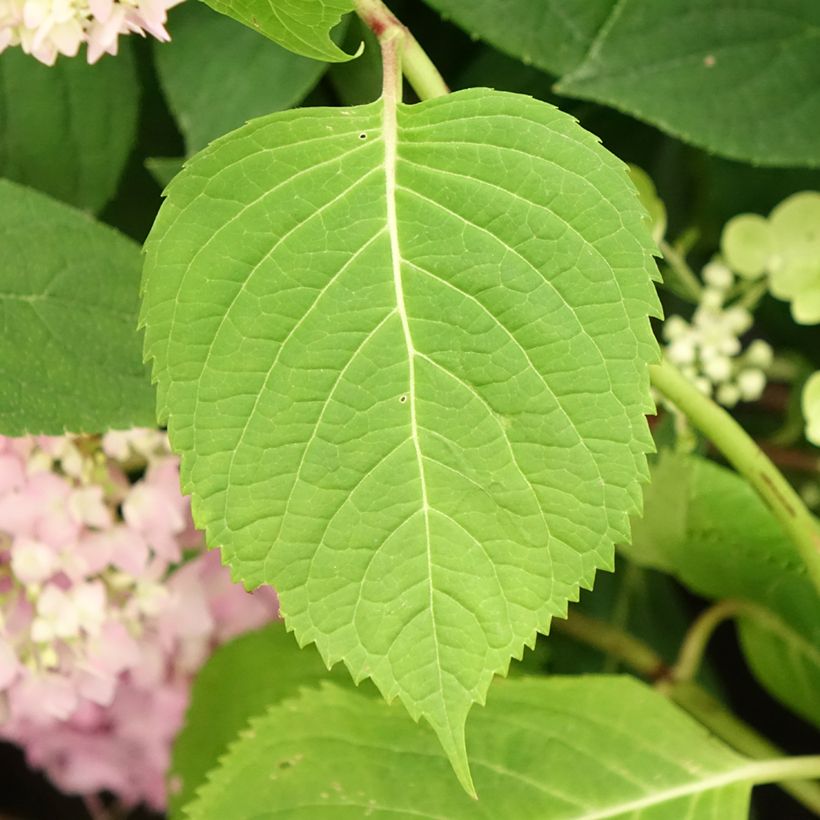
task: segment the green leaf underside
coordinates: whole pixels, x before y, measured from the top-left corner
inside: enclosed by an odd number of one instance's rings
[[[147,247],[144,310],[147,354],[154,359],[161,411],[182,461],[183,488],[192,493],[195,518],[245,585],[274,584],[285,619],[301,643],[315,642],[329,665],[343,660],[356,680],[371,677],[388,700],[398,696],[414,717],[428,718],[458,766],[465,763],[463,726],[471,703],[483,700],[493,674],[504,670],[593,578],[597,568],[612,566],[612,541],[628,537],[628,512],[638,509],[649,439],[643,414],[651,409],[645,364],[657,354],[646,315],[657,311],[650,240],[625,168],[570,118],[548,105],[514,95],[475,89],[414,106],[377,103],[353,109],[312,109],[259,119],[198,154],[172,185]]]
[[[52,67],[43,65],[17,48],[9,48],[0,57],[0,176],[31,186],[73,205],[98,212],[113,195],[135,140],[139,98],[139,85],[130,44],[125,42],[117,59],[106,59],[91,67],[82,59],[61,59]]]
[[[495,685],[487,708],[477,711],[470,723],[470,758],[480,799],[471,800],[448,774],[446,758],[431,743],[430,732],[384,704],[329,685],[281,704],[251,723],[186,811],[191,820],[208,820],[218,817],[246,820],[285,816],[293,818],[415,817],[434,818],[549,818],[553,820],[602,820],[606,818],[653,820],[744,820],[748,816],[750,783],[756,768],[717,741],[683,712],[643,684],[625,677],[590,676],[502,681]]]
[[[185,138],[188,152],[193,153],[214,139],[242,125],[251,118],[290,108],[303,99],[318,81],[327,66],[323,63],[297,55],[259,36],[234,20],[214,12],[200,3],[185,3],[171,12],[169,28],[174,40],[167,44],[155,44],[156,63],[160,81]],[[237,53],[242,55],[241,61],[236,59]]]
[[[300,690],[330,680],[342,687],[351,680],[340,666],[329,672],[316,651],[311,648],[299,649],[292,635],[286,633],[283,624],[275,623],[263,629],[242,636],[219,648],[197,675],[191,694],[191,701],[183,728],[175,739],[169,779],[169,817],[181,818],[183,806],[190,802],[207,775],[250,719],[263,714],[272,706],[288,698],[295,697]]]
[[[685,140],[728,157],[772,166],[820,165],[820,144],[815,137],[820,123],[820,62],[816,59],[820,38],[820,5],[814,0],[780,0],[776,3],[747,0],[620,0],[588,51],[585,61],[558,83],[559,92],[608,104],[648,121]]]
[[[331,39],[330,32],[341,20],[344,15],[353,10],[355,0],[203,0],[213,9],[237,20],[255,30],[294,53],[313,59],[334,62],[349,60],[353,56],[342,51]]]
[[[4,386],[0,400],[0,433],[13,436],[28,433],[100,432],[110,428],[155,425],[155,396],[148,369],[141,360],[141,338],[136,329],[141,258],[139,246],[85,214],[22,186],[0,179],[0,212],[4,216],[0,236],[0,305],[3,320],[0,329],[0,381]]]
[[[760,607],[738,619],[741,645],[754,674],[773,695],[814,723],[820,726],[820,704],[816,695],[820,688],[820,601],[807,575],[799,553],[775,519],[749,485],[733,472],[696,457],[682,458],[665,452],[653,471],[653,481],[646,491],[644,519],[633,523],[633,544],[624,548],[634,560],[672,573],[698,594],[714,598],[738,598]]]

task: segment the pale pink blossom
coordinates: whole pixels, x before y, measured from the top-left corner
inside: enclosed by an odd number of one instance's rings
[[[43,769],[59,787],[71,793],[114,792],[126,806],[142,802],[162,810],[171,743],[183,720],[192,678],[217,643],[276,618],[277,602],[272,589],[250,593],[232,583],[216,552],[205,553],[191,521],[188,502],[179,492],[178,460],[169,454],[166,435],[158,431],[136,431],[103,438],[44,437],[0,440],[0,560],[11,572],[0,579],[0,689],[3,693],[0,738],[21,744],[31,765]],[[26,12],[37,22],[44,9],[34,4]],[[127,470],[145,470],[132,484],[126,477]]]

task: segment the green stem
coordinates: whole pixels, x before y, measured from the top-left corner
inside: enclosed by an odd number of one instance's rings
[[[727,459],[752,485],[773,513],[798,548],[816,589],[820,592],[820,528],[800,497],[754,441],[727,412],[703,394],[672,365],[666,361],[649,368],[652,384],[682,411],[702,433],[709,437]]]
[[[733,715],[718,701],[698,685],[690,682],[681,682],[670,687],[666,694],[714,734],[726,741],[737,750],[754,759],[769,759],[784,755],[783,751]],[[820,772],[815,768],[807,775],[811,780],[791,780],[777,784],[782,789],[815,814],[820,816],[820,785],[811,781],[819,776]],[[772,782],[775,778],[769,778],[756,782]]]
[[[355,0],[355,11],[363,21],[374,33],[382,44],[391,38],[401,38],[401,64],[403,73],[420,99],[425,100],[449,94],[449,89],[433,63],[410,32],[386,6],[381,0]]]
[[[696,302],[700,300],[703,290],[703,286],[686,261],[683,255],[666,240],[662,238],[659,243],[659,248],[663,254],[663,258],[674,272],[680,281],[689,298]]]
[[[723,622],[736,616],[743,608],[742,602],[731,600],[725,600],[717,603],[703,611],[689,628],[681,646],[677,661],[671,671],[671,676],[675,681],[680,683],[694,680],[699,671],[706,648],[716,628]]]
[[[777,783],[793,780],[814,779],[820,778],[820,755],[807,755],[782,758],[765,761],[755,764],[756,773],[752,775],[751,780],[754,784]]]
[[[744,291],[737,300],[735,304],[751,312],[755,310],[760,301],[768,291],[768,280],[764,280],[748,284]]]
[[[783,776],[788,782],[779,783],[780,788],[820,817],[820,784],[806,780],[790,780],[794,777],[815,777],[819,774],[815,758],[796,758],[800,763],[783,767],[774,758],[782,757],[783,751],[735,716],[698,684],[690,681],[675,682],[669,678],[663,659],[650,647],[630,634],[597,619],[573,611],[568,620],[555,620],[551,623],[555,629],[581,642],[614,656],[641,676],[657,681],[656,688],[684,709],[713,733],[738,751],[754,759],[763,760],[760,779],[755,778],[755,782],[774,782]]]
[[[575,610],[567,620],[554,619],[551,626],[556,630],[616,658],[643,677],[653,680],[663,678],[669,671],[663,659],[652,648],[627,632],[605,622],[586,615]]]

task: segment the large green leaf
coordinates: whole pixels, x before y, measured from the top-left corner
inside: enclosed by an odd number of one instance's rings
[[[186,716],[185,725],[175,741],[169,777],[169,814],[172,818],[181,817],[182,807],[190,802],[210,771],[251,718],[263,714],[270,707],[287,698],[295,697],[301,689],[329,680],[344,686],[350,679],[339,666],[330,672],[313,648],[300,649],[280,622],[265,628],[242,636],[219,648],[197,675],[191,694],[191,703]]]
[[[61,59],[52,67],[43,65],[17,48],[9,48],[0,57],[0,176],[31,186],[76,206],[97,211],[112,197],[135,140],[139,97],[139,84],[130,46],[126,41],[116,59],[106,59],[91,67],[82,59]]]
[[[646,491],[644,519],[633,523],[633,545],[623,547],[633,559],[674,574],[697,593],[714,598],[736,598],[754,604],[739,619],[741,645],[752,669],[769,691],[800,714],[820,725],[820,600],[806,574],[800,553],[750,486],[733,472],[697,457],[682,458],[665,452],[653,470],[653,481]]]
[[[650,409],[646,364],[657,353],[646,315],[656,312],[650,238],[626,169],[570,118],[549,105],[516,95],[474,89],[415,106],[377,102],[360,108],[288,112],[257,120],[200,153],[174,181],[147,245],[144,312],[147,354],[155,359],[162,417],[182,458],[183,487],[192,493],[195,518],[245,585],[275,584],[286,621],[302,643],[315,641],[328,663],[344,660],[356,680],[371,676],[388,700],[398,696],[414,716],[430,720],[466,780],[463,725],[472,702],[482,701],[494,673],[502,671],[593,579],[597,567],[612,565],[612,540],[628,537],[628,512],[638,508],[649,438],[643,414]]]
[[[765,165],[820,165],[820,144],[815,137],[820,125],[820,61],[817,56],[820,39],[820,5],[814,0],[778,0],[777,4],[749,0],[624,0],[613,4],[612,14],[589,48],[585,60],[558,84],[559,92],[608,104],[662,127],[667,132],[721,155]]]
[[[231,19],[215,13],[200,2],[189,2],[172,11],[169,26],[173,39],[170,44],[159,44],[155,50],[159,78],[186,142],[189,154],[200,149],[212,140],[242,125],[251,118],[292,107],[303,99],[316,83],[326,68],[324,63],[296,55],[258,35]]]
[[[140,359],[141,340],[137,332],[138,294],[141,259],[139,246],[86,215],[34,191],[0,179],[0,212],[3,218],[0,233],[0,306],[3,320],[0,329],[0,432],[7,436],[27,433],[100,432],[106,429],[155,424],[155,398],[148,371]]]
[[[339,23],[343,16],[354,9],[354,0],[204,0],[207,4],[217,11],[235,19],[264,35],[294,53],[318,60],[337,62],[348,60],[352,57],[340,49],[330,36],[331,30]]]
[[[600,820],[604,818],[668,820],[746,820],[751,782],[762,778],[766,763],[750,763],[714,739],[708,732],[653,690],[629,677],[579,677],[504,681],[494,685],[489,705],[473,716],[470,729],[471,759],[480,800],[470,800],[449,774],[445,757],[434,749],[428,732],[384,704],[329,685],[282,704],[255,721],[231,749],[186,812],[192,820],[290,818],[509,818],[563,820]]]

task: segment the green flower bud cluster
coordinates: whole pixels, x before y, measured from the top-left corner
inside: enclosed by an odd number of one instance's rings
[[[740,214],[727,223],[722,234],[721,249],[725,263],[741,277],[754,280],[767,275],[769,291],[777,298],[790,302],[793,319],[800,324],[814,324],[820,322],[820,192],[801,192],[791,196],[778,205],[767,218],[754,214]]]
[[[806,438],[815,445],[820,446],[820,371],[815,371],[806,383],[803,390],[801,404],[806,426],[805,430]]]

